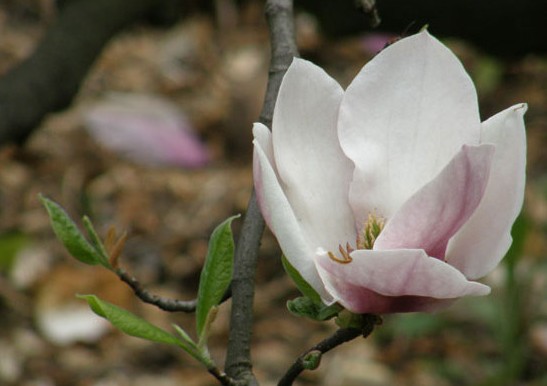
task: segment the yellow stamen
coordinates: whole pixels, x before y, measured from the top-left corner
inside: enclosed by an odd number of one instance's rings
[[[327,252],[330,259],[341,264],[347,264],[351,262],[352,260],[350,254],[354,249],[347,242],[345,250],[340,244],[339,246],[339,250],[342,257],[341,259],[336,256],[331,252]]]
[[[372,249],[375,241],[384,227],[385,223],[384,219],[373,214],[369,214],[368,218],[361,233],[358,234],[356,241],[356,245],[357,249]],[[337,257],[333,252],[328,252],[329,259],[341,264],[348,264],[353,260],[350,255],[355,249],[347,242],[345,248],[340,243],[339,247],[340,257]]]

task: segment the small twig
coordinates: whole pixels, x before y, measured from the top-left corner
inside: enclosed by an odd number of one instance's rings
[[[212,367],[214,368],[208,368],[208,372],[214,376],[220,383],[221,385],[226,386],[237,386],[237,382],[226,374],[220,370],[216,367]]]
[[[370,25],[373,28],[377,27],[381,22],[381,21],[376,4],[376,0],[358,0],[357,2],[359,5],[368,16]]]
[[[169,299],[158,296],[147,291],[137,279],[129,274],[123,269],[119,268],[115,272],[122,281],[129,285],[137,297],[146,303],[154,305],[165,311],[172,312],[188,312],[186,313],[194,312],[196,307],[197,301],[196,299],[186,301],[174,299]]]
[[[195,311],[197,303],[197,299],[189,300],[185,301],[183,300],[163,298],[149,292],[143,286],[137,279],[129,274],[121,268],[117,268],[116,273],[120,279],[128,285],[134,292],[137,297],[146,303],[154,305],[165,311],[172,312],[183,312],[190,313]],[[222,303],[231,297],[231,285],[226,291],[221,300]]]
[[[278,386],[291,386],[300,373],[306,369],[310,368],[307,364],[311,355],[314,355],[316,364],[313,368],[318,366],[321,355],[344,343],[352,340],[360,336],[367,337],[372,332],[373,326],[375,323],[367,326],[369,328],[339,328],[334,334],[320,342],[299,356],[278,383]]]

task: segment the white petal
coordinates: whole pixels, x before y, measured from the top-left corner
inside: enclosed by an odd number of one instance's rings
[[[497,146],[492,165],[490,178],[483,199],[474,214],[455,236],[449,241],[446,258],[448,262],[460,270],[470,279],[474,279],[484,276],[494,268],[503,257],[509,248],[512,240],[510,233],[512,225],[521,210],[524,194],[526,157],[526,142],[523,116],[526,110],[526,105],[520,104],[500,112],[483,123],[481,138],[481,143],[491,143]]]
[[[343,95],[343,91],[339,84],[326,74],[322,69],[307,61],[295,58],[282,81],[273,118],[273,143],[276,166],[284,191],[298,221],[310,241],[317,247],[332,249],[355,239],[354,219],[348,203],[348,194],[353,165],[345,156],[340,147],[336,129],[339,105]]]
[[[373,250],[357,250],[351,253],[353,261],[347,264],[342,264],[332,261],[327,254],[319,255],[317,262],[327,289],[337,301],[353,312],[396,312],[429,309],[433,299],[453,299],[465,296],[474,296],[485,295],[490,292],[490,288],[482,284],[468,281],[463,274],[453,267],[438,259],[427,256],[423,250],[402,249],[377,251]],[[423,297],[427,306],[414,297]],[[394,297],[404,297],[394,303]]]
[[[267,128],[259,124],[255,124],[253,131],[255,136],[254,145],[254,175],[257,197],[261,210],[268,225],[278,240],[282,250],[289,261],[302,276],[319,294],[327,303],[332,298],[326,291],[318,274],[314,263],[315,249],[306,237],[279,183],[274,169],[267,154],[271,148],[271,137]]]
[[[380,53],[363,68],[348,88],[340,107],[339,134],[342,147],[347,156],[354,161],[356,168],[350,192],[350,201],[355,213],[361,213],[361,222],[372,212],[389,218],[406,200],[440,171],[460,149],[463,144],[478,145],[480,136],[480,122],[475,89],[471,80],[459,61],[450,50],[425,31],[397,42]]]
[[[408,200],[403,205],[387,223],[374,245],[374,249],[422,249],[430,256],[439,258],[444,260],[447,244],[450,239],[472,215],[482,199],[488,182],[491,164],[495,148],[491,145],[470,146],[464,145],[461,150],[442,171],[439,175],[423,187]]]
[[[260,163],[260,157],[257,148],[260,148],[267,162],[271,167],[277,182],[279,179],[275,167],[275,163],[273,156],[272,136],[270,130],[264,125],[258,122],[253,124],[253,130],[252,130],[254,138],[253,142],[254,146],[253,159],[253,176],[257,200],[263,216],[270,229],[272,228],[270,223],[271,214],[268,206],[265,201],[264,195],[265,193],[263,187],[262,167]]]

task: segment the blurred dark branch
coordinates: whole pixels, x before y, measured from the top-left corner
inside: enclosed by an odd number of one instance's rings
[[[319,366],[321,355],[327,352],[346,342],[350,341],[360,336],[367,337],[373,330],[374,326],[380,323],[381,320],[377,315],[366,315],[362,315],[363,319],[363,324],[358,328],[351,327],[338,329],[334,334],[320,342],[299,356],[278,383],[278,386],[291,386],[301,372],[307,369],[313,370]]]
[[[165,311],[172,312],[183,312],[190,313],[195,311],[197,303],[197,299],[189,300],[185,301],[176,299],[170,299],[158,296],[147,291],[139,281],[134,277],[121,268],[119,268],[115,271],[119,278],[129,286],[140,300],[144,302],[155,306]],[[224,295],[221,302],[223,302],[231,297],[231,288],[229,288]]]
[[[382,19],[377,31],[390,32],[398,35],[406,33],[413,34],[428,23],[430,32],[437,37],[454,37],[467,40],[490,54],[508,58],[517,58],[531,53],[540,54],[547,54],[547,24],[544,19],[547,12],[547,0],[521,0],[517,3],[513,0],[482,1],[470,0],[377,0],[375,9]],[[365,11],[372,0],[341,0],[335,1],[295,0],[296,7],[316,16],[320,24],[322,32],[334,39],[350,35],[361,34],[373,27],[374,15],[356,11],[356,3],[360,3]]]
[[[62,109],[68,105],[78,90],[82,80],[108,40],[129,24],[145,17],[155,17],[161,8],[179,0],[65,0],[58,18],[50,28],[31,56],[0,78],[0,144],[8,142],[23,143],[32,131],[48,113]]]
[[[228,375],[236,380],[242,385],[254,385],[258,384],[252,372],[252,367],[250,350],[252,330],[253,314],[254,285],[259,246],[265,224],[257,204],[256,197],[253,191],[249,204],[235,252],[235,262],[232,286],[232,305],[228,348],[225,368]],[[267,0],[265,10],[271,34],[271,58],[268,83],[262,111],[260,117],[260,121],[271,128],[274,107],[281,81],[287,69],[294,57],[298,55],[295,39],[292,0]]]
[[[376,6],[376,0],[357,0],[358,3],[366,15],[367,14],[369,17],[369,24],[371,28],[374,28],[380,25],[381,21],[380,16],[378,10]]]

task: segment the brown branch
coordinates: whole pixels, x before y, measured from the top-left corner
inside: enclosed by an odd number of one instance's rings
[[[136,296],[144,302],[155,306],[165,311],[172,312],[188,312],[186,313],[194,312],[196,308],[197,300],[192,300],[186,301],[174,299],[169,299],[158,296],[147,291],[137,279],[129,274],[124,269],[118,268],[116,273],[120,279],[124,282],[132,289]]]
[[[121,280],[127,284],[141,301],[155,306],[165,311],[172,312],[183,312],[190,313],[195,311],[197,304],[197,299],[189,300],[183,301],[185,300],[172,299],[161,297],[151,293],[143,287],[143,285],[133,276],[129,274],[122,268],[117,268],[115,272]],[[228,300],[231,296],[231,288],[228,288],[223,297],[221,302]]]
[[[237,386],[237,384],[235,380],[230,377],[225,373],[221,371],[216,367],[211,367],[213,368],[208,368],[208,372],[212,375],[219,381],[221,385],[226,386]]]
[[[378,316],[366,314],[361,316],[361,326],[357,327],[339,328],[334,334],[320,342],[299,356],[278,383],[278,386],[291,386],[301,372],[307,369],[313,370],[318,367],[322,354],[323,354],[346,342],[350,341],[360,336],[366,337],[370,335],[375,325],[379,324],[381,320]]]
[[[232,305],[229,338],[225,368],[228,375],[243,385],[254,385],[258,384],[252,372],[252,367],[250,351],[253,317],[254,284],[259,245],[265,225],[259,209],[254,191],[249,203],[236,249],[234,259],[234,272],[232,284]],[[274,107],[278,92],[283,76],[293,59],[298,53],[295,41],[292,0],[267,0],[265,10],[271,34],[271,58],[268,84],[263,107],[259,120],[266,125],[271,127]]]

